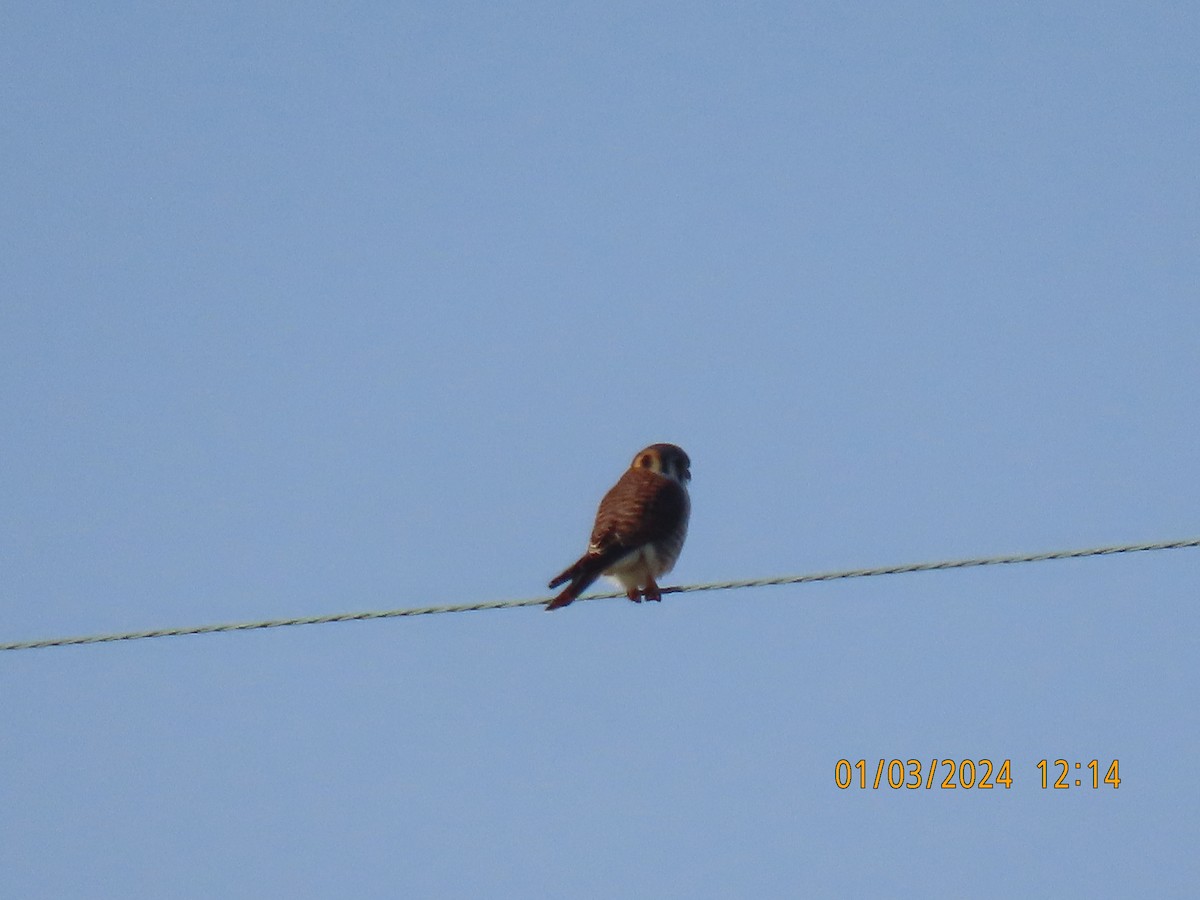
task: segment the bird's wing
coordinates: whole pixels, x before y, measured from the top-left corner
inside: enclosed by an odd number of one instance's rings
[[[630,468],[601,501],[589,545],[589,554],[615,555],[613,560],[646,544],[657,541],[673,533],[687,515],[689,503],[685,489],[674,480],[642,468]]]

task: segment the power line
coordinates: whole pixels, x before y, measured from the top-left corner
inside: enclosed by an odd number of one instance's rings
[[[662,588],[662,594],[742,589],[893,575],[897,574],[1102,556],[1128,553],[1200,547],[1200,538],[1002,556],[980,557],[764,578],[705,583]],[[551,597],[534,598],[344,613],[139,631],[0,643],[0,651],[9,651],[192,635],[391,618],[544,605]],[[579,601],[625,597],[623,591],[584,595]]]

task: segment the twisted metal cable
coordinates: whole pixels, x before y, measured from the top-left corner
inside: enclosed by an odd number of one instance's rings
[[[726,590],[809,583],[920,572],[1102,556],[1127,553],[1200,547],[1200,538],[1147,543],[1112,545],[1094,548],[960,559],[752,579],[705,583],[662,588],[662,594]],[[344,613],[139,631],[0,643],[0,651],[10,651],[193,635],[392,618],[545,605],[551,597],[533,598]],[[586,594],[576,601],[618,598],[626,595],[622,592]]]

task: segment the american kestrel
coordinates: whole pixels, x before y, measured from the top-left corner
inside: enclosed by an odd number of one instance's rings
[[[656,579],[673,569],[686,536],[690,507],[687,485],[690,480],[690,460],[682,449],[670,443],[658,443],[647,447],[635,455],[630,467],[601,500],[586,554],[548,583],[551,589],[569,581],[566,588],[546,605],[547,612],[570,604],[602,574],[622,585],[631,601],[662,600]]]

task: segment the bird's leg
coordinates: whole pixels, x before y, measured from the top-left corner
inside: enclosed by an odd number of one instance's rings
[[[648,583],[646,587],[643,591],[644,598],[649,601],[661,602],[661,595],[660,588],[652,577],[648,579]]]
[[[636,586],[627,590],[627,596],[630,601],[637,603],[641,603],[642,601],[641,591]]]

